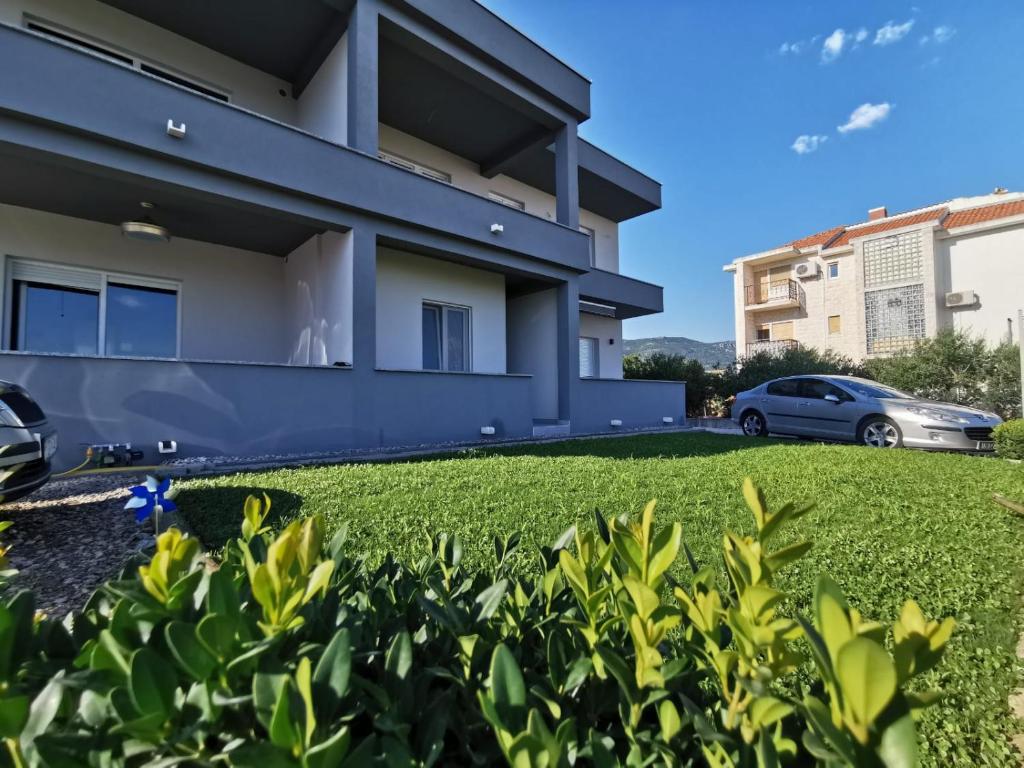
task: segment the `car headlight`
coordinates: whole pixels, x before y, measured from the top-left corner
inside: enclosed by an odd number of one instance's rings
[[[15,413],[7,405],[0,401],[0,426],[13,427],[20,428],[25,426]]]
[[[911,413],[924,417],[940,421],[962,424],[969,424],[970,420],[941,410],[918,406],[907,406],[906,410]]]

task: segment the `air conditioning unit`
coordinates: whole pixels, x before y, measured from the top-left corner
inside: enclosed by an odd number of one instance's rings
[[[960,291],[958,292],[950,292],[945,294],[945,307],[950,308],[973,306],[978,303],[978,297],[974,291]]]
[[[792,271],[794,276],[798,279],[807,279],[817,277],[820,272],[820,265],[815,261],[805,261],[793,265]]]

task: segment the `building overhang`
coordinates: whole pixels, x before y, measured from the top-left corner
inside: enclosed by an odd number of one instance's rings
[[[581,301],[613,309],[613,314],[608,314],[618,319],[626,319],[663,312],[663,287],[620,274],[594,268],[579,277],[579,293]]]

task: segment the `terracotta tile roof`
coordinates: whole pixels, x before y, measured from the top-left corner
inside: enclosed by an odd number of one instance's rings
[[[825,231],[813,234],[786,244],[793,248],[804,248],[819,245],[824,245],[830,242],[833,238],[844,230],[844,226],[837,226]]]
[[[1024,214],[1024,199],[1005,203],[1001,203],[965,210],[953,212],[943,223],[944,228],[949,229]]]
[[[840,236],[827,246],[831,248],[847,245],[851,239],[921,223],[940,220],[947,214],[948,209],[943,207],[929,210],[906,216],[888,219],[872,225],[846,229]]]

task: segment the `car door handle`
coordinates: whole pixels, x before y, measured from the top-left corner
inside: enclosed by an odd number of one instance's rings
[[[806,402],[800,402],[799,404],[798,402],[798,407],[809,407],[810,405],[810,403]]]

